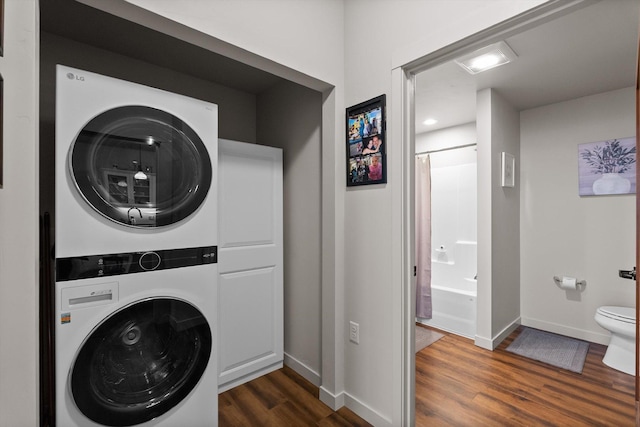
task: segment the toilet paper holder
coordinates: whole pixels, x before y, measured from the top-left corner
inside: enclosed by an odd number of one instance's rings
[[[553,279],[558,287],[564,290],[575,290],[582,291],[586,286],[586,280],[578,280],[574,278],[570,277],[563,276],[563,277],[554,276]]]

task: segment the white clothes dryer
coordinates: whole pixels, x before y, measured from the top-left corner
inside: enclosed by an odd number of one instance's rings
[[[217,270],[214,247],[208,248],[171,250],[145,253],[126,253],[105,257],[95,256],[66,258],[56,283],[55,332],[56,421],[59,427],[132,426],[140,427],[191,426],[217,426],[217,357],[215,353],[216,309],[217,290],[215,285]],[[116,274],[124,269],[138,274]],[[117,273],[113,275],[98,274],[98,270]]]
[[[55,218],[56,256],[61,257],[209,246],[216,245],[217,201],[216,167],[217,163],[217,106],[204,101],[64,66],[58,64],[56,86],[56,213]]]

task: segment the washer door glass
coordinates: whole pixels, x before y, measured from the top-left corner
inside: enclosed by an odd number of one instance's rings
[[[99,424],[111,426],[129,426],[139,424],[158,417],[174,407],[190,393],[202,376],[207,366],[212,350],[212,337],[210,328],[204,316],[193,306],[180,300],[160,298],[145,300],[131,305],[115,313],[98,326],[84,342],[73,364],[70,376],[70,387],[72,396],[79,410],[88,418]]]
[[[71,174],[77,188],[83,197],[97,212],[118,223],[136,227],[158,227],[173,224],[187,217],[197,210],[204,200],[211,185],[212,173],[211,161],[204,143],[191,127],[173,115],[161,110],[143,106],[126,106],[109,110],[93,118],[80,132],[71,149],[69,165]]]

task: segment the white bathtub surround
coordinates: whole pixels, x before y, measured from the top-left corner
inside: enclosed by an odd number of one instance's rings
[[[477,299],[475,290],[471,290],[467,291],[454,288],[448,288],[432,285],[433,310],[431,319],[424,319],[418,318],[418,322],[445,331],[453,333],[472,339],[475,337],[476,331]]]
[[[476,333],[477,261],[477,169],[475,147],[468,147],[431,154],[431,204],[432,220],[431,283],[432,319],[418,319],[420,323],[473,339]]]

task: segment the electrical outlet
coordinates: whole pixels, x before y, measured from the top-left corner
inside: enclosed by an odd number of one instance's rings
[[[352,321],[350,321],[349,337],[350,341],[356,344],[359,344],[359,324]]]

